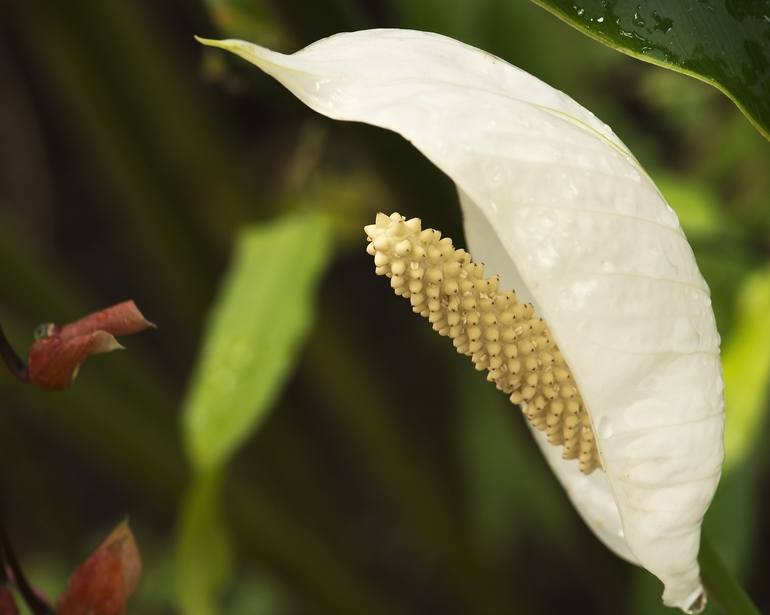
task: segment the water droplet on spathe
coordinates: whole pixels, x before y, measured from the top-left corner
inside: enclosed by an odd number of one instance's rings
[[[602,416],[599,421],[597,431],[598,429],[598,435],[603,439],[607,439],[613,436],[614,432],[614,428],[612,424],[611,419],[607,416]]]
[[[700,613],[704,611],[708,601],[707,596],[705,592],[701,592],[695,600],[685,612],[689,614],[696,614]]]

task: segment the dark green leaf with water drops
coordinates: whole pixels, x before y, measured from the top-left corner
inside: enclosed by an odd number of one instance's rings
[[[770,0],[691,0],[683,3],[664,0],[532,0],[571,25],[607,45],[634,57],[687,74],[712,84],[729,96],[763,135],[770,140]]]

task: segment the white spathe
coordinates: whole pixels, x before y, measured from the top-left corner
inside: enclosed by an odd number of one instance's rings
[[[708,291],[676,216],[639,164],[609,127],[566,95],[495,56],[440,35],[406,30],[372,30],[330,36],[292,55],[283,55],[243,41],[202,41],[232,51],[273,76],[311,108],[334,119],[365,122],[401,133],[458,185],[467,239],[473,259],[486,263],[488,273],[500,273],[502,288],[514,288],[523,300],[531,300],[547,322],[574,375],[592,420],[605,470],[585,476],[537,431],[533,434],[582,517],[602,541],[618,555],[649,570],[664,582],[663,603],[688,610],[702,593],[697,560],[701,522],[718,483],[723,457],[723,405],[719,342]]]

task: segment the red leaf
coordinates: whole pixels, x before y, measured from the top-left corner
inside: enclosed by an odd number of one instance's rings
[[[128,598],[133,591],[141,574],[141,558],[133,536],[126,521],[117,526],[97,550],[82,564],[77,568],[70,578],[68,586],[60,600],[57,615],[124,615]]]
[[[79,320],[61,327],[56,333],[64,340],[98,331],[104,331],[114,336],[128,335],[142,331],[148,328],[154,327],[153,323],[146,320],[133,301],[126,301],[89,315]]]
[[[144,318],[133,301],[126,301],[87,316],[79,320],[60,327],[49,324],[44,337],[35,341],[30,349],[28,357],[28,378],[30,382],[46,389],[62,389],[68,387],[77,375],[80,366],[88,356],[123,348],[113,336],[131,334],[155,326]]]
[[[18,615],[19,612],[12,594],[8,588],[4,586],[0,586],[0,615]]]

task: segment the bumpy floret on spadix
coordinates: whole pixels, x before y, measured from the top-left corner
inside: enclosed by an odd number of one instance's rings
[[[471,260],[470,255],[462,249],[455,249],[451,239],[442,237],[438,230],[422,229],[420,218],[407,219],[396,213],[389,215],[377,214],[376,223],[365,228],[369,241],[367,252],[374,257],[376,274],[388,277],[396,294],[409,299],[414,312],[428,319],[439,334],[450,337],[459,353],[470,356],[477,370],[487,370],[487,378],[519,405],[534,427],[545,432],[551,444],[562,446],[564,459],[578,459],[581,472],[588,474],[602,467],[590,419],[572,376],[544,321],[536,315],[532,305],[518,302],[515,291],[500,292],[497,277],[484,278],[484,266]]]

